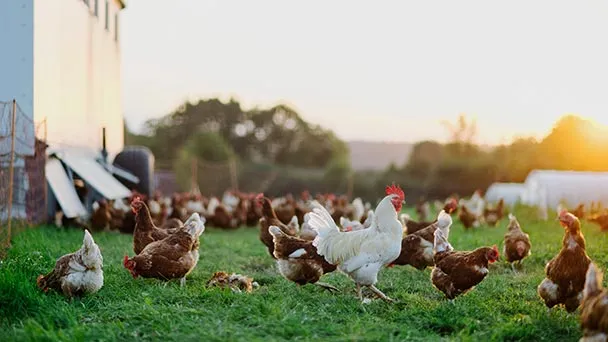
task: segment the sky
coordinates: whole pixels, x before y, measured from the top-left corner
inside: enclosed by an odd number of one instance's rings
[[[121,15],[123,99],[126,120],[131,128],[139,131],[146,120],[168,114],[185,100],[214,97],[239,99],[245,109],[284,103],[294,108],[307,120],[333,130],[343,140],[413,142],[428,139],[444,141],[449,137],[442,120],[455,121],[460,112],[477,120],[479,132],[477,142],[485,144],[507,143],[517,136],[544,137],[559,117],[571,113],[608,125],[608,1],[515,0],[505,1],[387,1],[318,0],[298,1],[270,0],[130,0]]]

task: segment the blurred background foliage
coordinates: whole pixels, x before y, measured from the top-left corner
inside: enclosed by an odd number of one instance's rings
[[[283,104],[266,109],[243,110],[239,102],[232,99],[225,103],[216,98],[181,105],[176,111],[158,119],[147,121],[144,134],[133,134],[125,124],[125,145],[145,145],[154,152],[158,168],[173,169],[180,191],[190,190],[194,177],[203,193],[219,194],[231,185],[232,170],[240,191],[263,191],[273,196],[288,193],[298,194],[303,191],[345,193],[371,200],[378,198],[378,189],[392,182],[400,183],[406,190],[410,205],[422,196],[428,199],[444,198],[454,193],[469,194],[478,189],[484,190],[493,182],[523,182],[530,170],[537,169],[608,171],[608,135],[604,127],[572,115],[566,115],[556,122],[551,132],[540,141],[524,137],[514,139],[511,143],[489,148],[476,145],[475,140],[478,129],[475,121],[461,114],[452,122],[443,123],[449,138],[447,143],[422,141],[415,144],[408,160],[404,165],[391,164],[383,171],[352,171],[348,146],[331,131],[305,121],[296,111]]]

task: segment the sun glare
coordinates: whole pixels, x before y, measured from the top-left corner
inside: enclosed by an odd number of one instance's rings
[[[608,121],[605,117],[600,120],[594,117],[587,117],[583,116],[583,119],[587,119],[590,124],[586,127],[588,127],[588,136],[590,140],[599,143],[605,143],[607,139],[608,135]]]
[[[608,129],[608,115],[595,115],[593,116],[581,116],[584,118],[588,120],[593,123],[596,127],[604,129]]]

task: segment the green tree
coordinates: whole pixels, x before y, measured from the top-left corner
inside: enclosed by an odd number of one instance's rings
[[[243,110],[238,102],[232,99],[225,104],[216,98],[192,103],[185,103],[172,113],[164,117],[147,122],[147,130],[151,140],[147,145],[159,160],[173,160],[176,156],[175,151],[184,145],[188,138],[200,132],[206,132],[218,134],[231,146],[235,154],[243,160],[275,163],[281,165],[304,167],[323,167],[346,152],[346,145],[329,131],[308,123],[293,109],[283,104],[266,109],[255,108],[248,111]]]
[[[499,181],[506,182],[523,182],[531,170],[540,167],[541,163],[537,160],[539,144],[534,138],[517,138],[509,145],[502,145],[495,148],[492,152],[492,158],[497,168],[497,177]]]
[[[406,173],[416,179],[421,181],[426,182],[429,177],[431,177],[435,169],[442,161],[444,152],[444,146],[439,143],[432,141],[421,141],[423,142],[416,143],[413,148],[405,168]]]

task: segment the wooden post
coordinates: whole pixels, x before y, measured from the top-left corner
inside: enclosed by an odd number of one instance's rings
[[[230,174],[232,186],[233,191],[238,192],[238,182],[236,166],[236,159],[231,159],[230,162],[229,166],[230,168]]]
[[[14,178],[14,165],[15,153],[16,117],[16,100],[13,98],[12,109],[11,139],[10,163],[9,166],[9,178],[8,201],[8,211],[7,234],[6,247],[10,247],[11,235],[12,213],[13,198]]]
[[[48,213],[48,186],[46,180],[46,172],[44,168],[43,171],[42,180],[44,184],[43,189],[44,201],[45,223],[46,221],[46,213]],[[45,117],[43,124],[44,130],[43,141],[46,145],[47,139],[47,118]],[[43,151],[44,156],[40,156],[37,158],[44,158],[45,162],[45,166],[46,164],[46,151]]]
[[[193,192],[198,188],[198,180],[197,175],[198,167],[197,158],[193,156],[191,163],[191,187],[190,191]]]
[[[351,171],[348,176],[347,183],[347,197],[352,200],[352,198],[354,187],[354,173],[355,172]]]

